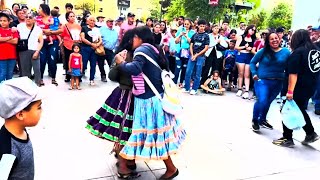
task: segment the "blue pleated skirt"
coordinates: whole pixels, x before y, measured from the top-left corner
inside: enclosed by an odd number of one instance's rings
[[[134,102],[135,106],[134,110],[133,117],[132,133],[128,141],[120,153],[121,156],[126,159],[157,160],[165,160],[171,155],[175,154],[179,149],[184,141],[186,137],[186,133],[181,124],[179,120],[173,115],[167,113],[163,111],[161,101],[155,96],[148,99],[135,98]]]

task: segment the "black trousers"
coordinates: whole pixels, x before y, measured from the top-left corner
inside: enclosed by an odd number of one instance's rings
[[[105,66],[105,60],[106,60],[109,66],[110,67],[112,63],[115,56],[114,52],[111,50],[105,48],[105,55],[103,56],[99,56],[97,60],[99,69],[101,74],[101,77],[106,77],[106,74],[104,66]]]
[[[314,132],[314,128],[311,122],[311,120],[305,109],[305,106],[308,102],[311,97],[307,96],[295,96],[294,94],[294,98],[293,98],[296,103],[301,111],[304,117],[306,124],[303,128],[306,133],[306,135],[312,135]],[[289,129],[282,123],[283,127],[283,137],[289,140],[292,140],[292,136],[293,130]]]
[[[176,57],[168,55],[170,56],[168,56],[169,64],[169,68],[172,73],[175,73],[176,63]]]
[[[71,78],[71,76],[68,71],[69,71],[69,58],[71,54],[72,52],[73,54],[73,51],[68,49],[65,47],[64,48],[64,55],[65,61],[62,62],[65,64],[63,64],[65,71],[65,75],[66,73],[65,78],[66,80],[70,80]]]

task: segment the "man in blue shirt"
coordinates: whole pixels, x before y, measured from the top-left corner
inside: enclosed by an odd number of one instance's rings
[[[110,67],[114,57],[115,56],[114,51],[118,41],[118,35],[117,31],[113,28],[113,19],[111,19],[109,18],[106,23],[106,26],[102,26],[100,29],[100,31],[104,48],[105,50],[105,56],[102,56],[98,61],[98,65],[101,73],[101,77],[102,81],[106,82],[106,74],[104,68],[104,59],[106,59],[108,63],[109,67]]]

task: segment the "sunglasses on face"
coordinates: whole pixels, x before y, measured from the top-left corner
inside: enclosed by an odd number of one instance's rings
[[[33,16],[26,16],[26,19],[33,19]]]

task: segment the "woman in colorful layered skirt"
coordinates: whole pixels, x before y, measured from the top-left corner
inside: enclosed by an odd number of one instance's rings
[[[133,106],[132,85],[131,76],[123,73],[116,67],[112,67],[109,73],[109,78],[113,81],[119,82],[119,86],[112,91],[111,95],[107,99],[103,105],[87,122],[86,128],[94,135],[100,138],[115,142],[115,149],[116,153],[119,152],[126,143],[130,136],[131,135],[133,118]],[[118,172],[119,176],[123,178],[133,178],[139,176],[139,174],[135,172],[136,166],[134,161],[129,161],[119,158],[117,165],[119,167]],[[122,41],[119,46],[120,51],[125,50],[129,53],[124,61],[128,62],[132,61],[132,41],[135,34],[133,30],[128,30],[125,34]]]
[[[162,87],[161,70],[141,55],[134,56],[133,61],[131,62],[126,62],[124,57],[125,52],[121,52],[116,57],[116,61],[119,65],[119,69],[129,74],[134,76],[133,80],[134,84],[134,90],[139,90],[140,93],[135,93],[133,121],[132,133],[127,143],[120,153],[123,158],[130,160],[136,159],[147,160],[163,160],[166,166],[167,170],[165,174],[159,179],[171,179],[177,176],[180,173],[173,163],[170,156],[176,153],[185,139],[186,134],[179,121],[176,117],[163,111],[161,100],[157,98],[150,88],[143,80],[142,73],[146,75],[161,95],[164,91]],[[133,41],[133,49],[135,49],[135,53],[140,52],[144,53],[152,58],[158,65],[164,69],[168,69],[167,61],[163,52],[158,50],[154,45],[153,35],[148,27],[139,27],[135,29],[135,35]]]

